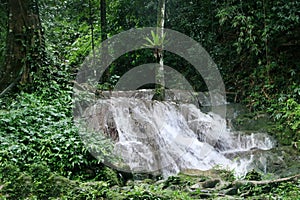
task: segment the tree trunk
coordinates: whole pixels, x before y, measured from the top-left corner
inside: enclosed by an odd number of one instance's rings
[[[102,42],[106,40],[107,38],[107,28],[106,13],[106,0],[101,0],[100,2],[100,6],[101,22],[101,40]]]
[[[156,47],[155,52],[156,57],[158,64],[159,62],[159,66],[160,67],[156,68],[155,74],[155,78],[156,84],[155,93],[152,99],[153,100],[157,100],[161,101],[165,100],[165,87],[164,72],[163,51],[163,44],[162,42],[160,47]],[[165,0],[159,0],[157,18],[157,29],[156,33],[160,38],[162,41],[164,34],[164,29],[163,31],[164,26],[165,14]],[[154,150],[155,154],[154,155],[157,162],[157,164],[158,172],[162,173],[162,167],[166,167],[162,165],[161,160],[161,156],[160,152],[159,145],[155,145],[156,149]]]
[[[91,42],[92,48],[93,58],[95,58],[95,48],[94,33],[94,20],[93,13],[92,4],[91,0],[89,0],[89,21],[91,32]]]
[[[8,0],[8,22],[7,39],[6,52],[5,65],[1,72],[0,77],[0,93],[2,90],[2,93],[13,84],[14,86],[20,79],[22,83],[26,83],[30,81],[30,72],[37,71],[37,63],[41,63],[41,55],[39,52],[42,45],[42,41],[41,24],[38,12],[37,2],[33,2],[32,0]]]
[[[156,74],[155,76],[156,80],[155,97],[156,100],[160,100],[161,101],[165,100],[165,88],[164,71],[163,52],[163,42],[160,47],[156,50],[156,57],[159,64],[159,66],[156,70]],[[159,0],[157,18],[157,35],[162,39],[164,35],[164,31],[165,13],[165,0]]]
[[[101,57],[102,63],[106,63],[105,62],[108,58],[108,53],[107,55],[108,49],[109,48],[102,43],[107,39],[107,25],[106,14],[107,16],[106,9],[106,0],[100,0],[100,7],[101,27],[101,41],[103,46],[102,47]],[[105,70],[104,77],[102,77],[102,82],[109,82],[110,78],[110,71],[109,67]]]
[[[252,196],[253,192],[252,189],[254,187],[259,186],[264,189],[264,190],[266,193],[270,192],[272,188],[277,187],[281,183],[288,182],[292,182],[296,183],[298,182],[300,178],[300,174],[298,174],[293,176],[272,180],[254,181],[247,180],[235,181],[232,184],[233,188],[242,192],[244,193],[240,194],[241,198],[242,197]]]

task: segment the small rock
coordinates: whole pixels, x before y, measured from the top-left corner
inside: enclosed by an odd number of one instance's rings
[[[237,188],[229,188],[229,189],[225,191],[225,195],[236,195],[237,193]]]
[[[202,187],[205,188],[212,188],[216,187],[216,185],[220,183],[220,180],[218,179],[211,179],[213,180],[208,180],[202,183]]]
[[[195,184],[191,186],[190,185],[190,189],[194,190],[197,189],[201,188],[201,184],[199,183],[197,183]]]
[[[201,199],[206,198],[210,198],[212,195],[209,193],[201,193],[203,194],[199,194],[199,195]]]
[[[165,182],[165,180],[159,180],[154,183],[155,185],[159,185]]]
[[[128,180],[126,184],[128,186],[133,186],[134,184],[135,183],[131,180]]]

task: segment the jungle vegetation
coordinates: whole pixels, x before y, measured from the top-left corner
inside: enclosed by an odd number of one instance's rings
[[[63,0],[0,0],[0,7],[0,175],[0,199],[122,199],[193,199],[218,197],[218,193],[206,196],[200,191],[189,192],[184,186],[191,186],[193,182],[191,178],[171,177],[160,185],[151,180],[147,180],[138,184],[126,183],[117,171],[105,166],[91,155],[84,146],[73,123],[72,106],[72,89],[76,75],[86,57],[94,51],[103,41],[117,34],[134,28],[153,27],[161,26],[178,31],[194,39],[206,49],[217,65],[226,86],[227,101],[245,104],[254,117],[259,113],[266,113],[275,124],[270,131],[281,145],[291,146],[300,152],[300,0],[259,0],[255,1],[245,0],[228,0],[224,1],[208,0],[197,1],[171,0],[150,1],[134,0]],[[142,49],[124,54],[110,65],[99,83],[100,90],[111,90],[121,76],[131,69],[145,63],[158,62],[151,49]],[[288,180],[271,187],[256,185],[243,185],[235,194],[244,194],[248,197],[281,198],[287,199],[300,196],[299,191],[300,184],[298,176],[297,181]],[[185,76],[195,91],[206,91],[207,87],[193,67],[183,59],[169,52],[160,52],[163,57],[163,64],[171,66]],[[165,5],[164,16],[159,18],[161,5]],[[229,172],[222,172],[227,176],[231,177]]]

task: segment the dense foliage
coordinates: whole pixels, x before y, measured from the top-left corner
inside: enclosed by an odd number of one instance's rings
[[[91,155],[81,141],[77,128],[73,125],[72,106],[72,85],[75,75],[84,59],[89,54],[101,43],[101,24],[100,0],[67,0],[63,1],[49,0],[32,1],[39,4],[39,13],[43,28],[43,50],[42,54],[43,64],[38,70],[32,72],[31,81],[25,84],[17,84],[4,94],[0,94],[0,199],[175,199],[215,198],[220,195],[218,190],[206,194],[201,190],[190,191],[191,186],[197,182],[188,176],[171,177],[163,182],[151,180],[126,183],[127,177],[105,166]],[[228,101],[244,103],[252,112],[267,112],[276,123],[272,131],[281,145],[289,145],[300,150],[300,6],[300,2],[296,0],[250,1],[229,0],[221,2],[205,0],[201,1],[167,0],[166,27],[183,33],[199,42],[210,54],[218,65],[226,86]],[[107,1],[107,31],[108,37],[129,29],[156,25],[157,2],[151,1],[118,0],[120,1]],[[116,60],[109,68],[108,77],[102,78],[99,89],[111,89],[120,77],[129,70],[142,64],[156,62],[151,49],[144,49],[125,54]],[[300,196],[299,192],[300,180],[281,183],[272,188],[268,186],[243,186],[233,194],[238,196],[242,194],[263,198],[282,198],[289,199]],[[186,77],[197,91],[203,91],[207,89],[200,75],[196,73],[192,66],[183,59],[168,52],[164,53],[165,64],[173,67]],[[8,30],[7,1],[0,0],[0,73],[4,67],[7,53],[7,34]],[[230,183],[235,180],[230,173],[225,172],[225,177],[220,177]],[[24,59],[34,61],[34,52]],[[202,177],[204,182],[210,177]]]
[[[2,16],[0,20],[0,63],[4,63],[5,56],[6,40],[6,28],[7,18],[6,14],[5,5],[3,2],[0,2],[0,7],[1,5],[0,11],[0,15]]]

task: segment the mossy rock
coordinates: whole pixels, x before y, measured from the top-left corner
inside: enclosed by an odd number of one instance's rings
[[[221,178],[220,173],[221,170],[215,169],[206,170],[190,169],[185,169],[181,171],[180,174],[185,176],[194,177],[203,178],[201,179],[206,180],[212,178]]]

